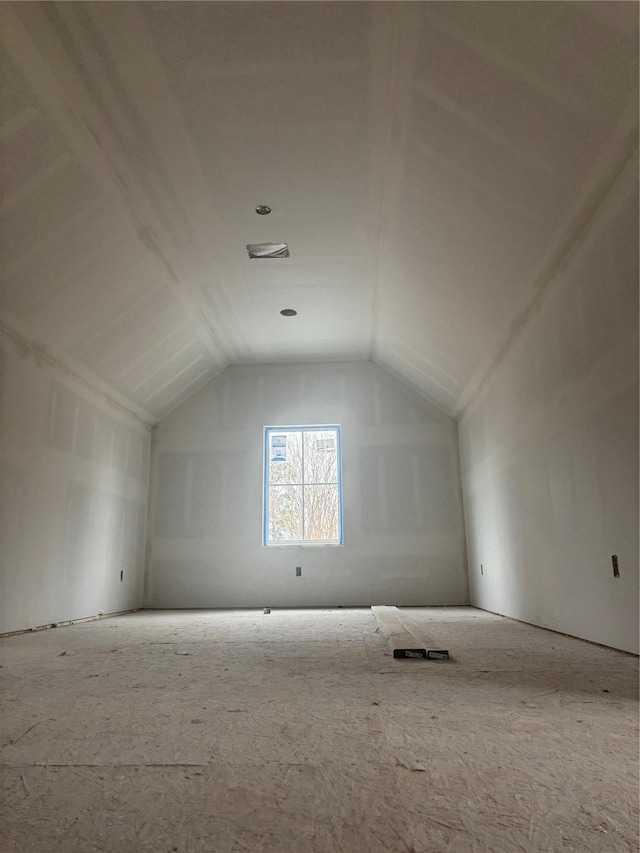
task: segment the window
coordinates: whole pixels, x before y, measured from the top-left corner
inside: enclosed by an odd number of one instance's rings
[[[308,544],[342,544],[342,508],[340,430],[339,426],[304,426],[300,427],[265,427],[263,545]]]

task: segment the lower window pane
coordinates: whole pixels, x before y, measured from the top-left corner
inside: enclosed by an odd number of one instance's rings
[[[339,496],[337,483],[329,485],[310,485],[304,487],[304,539],[310,541],[324,541],[339,542]]]
[[[302,486],[269,486],[269,495],[268,542],[284,542],[301,541],[303,537],[302,510]]]

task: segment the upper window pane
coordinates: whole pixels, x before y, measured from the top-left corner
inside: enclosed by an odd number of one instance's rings
[[[338,478],[337,463],[337,439],[335,431],[305,431],[304,436],[304,480],[305,484],[337,483]]]
[[[269,484],[303,484],[302,457],[302,435],[298,432],[274,432],[269,434],[268,454],[269,468]]]

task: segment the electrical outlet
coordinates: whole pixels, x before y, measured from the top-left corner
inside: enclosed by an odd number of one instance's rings
[[[296,577],[301,577],[302,573],[302,568],[301,566],[297,566],[296,569]]]
[[[614,554],[611,559],[612,559],[613,574],[614,578],[619,578],[620,576],[618,558],[618,556]]]

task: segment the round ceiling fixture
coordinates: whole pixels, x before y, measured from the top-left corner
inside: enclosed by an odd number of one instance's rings
[[[257,214],[262,216],[270,214],[273,210],[267,205],[260,205],[256,206],[255,210]]]
[[[288,309],[284,309],[280,311],[281,316],[290,317],[295,316],[297,315],[297,311],[293,309],[289,308]]]

